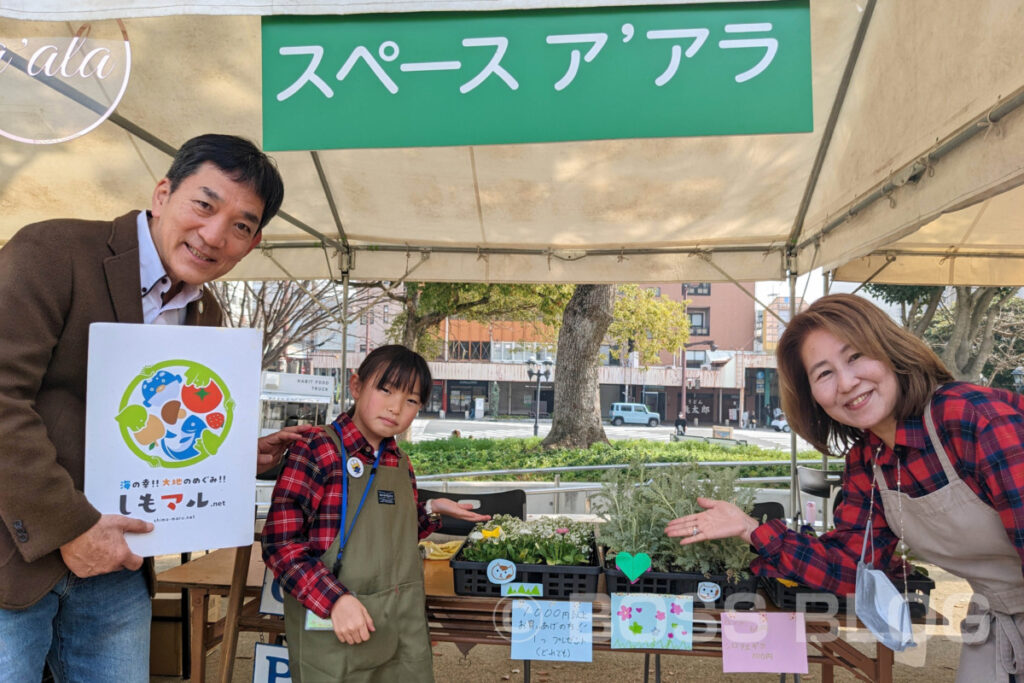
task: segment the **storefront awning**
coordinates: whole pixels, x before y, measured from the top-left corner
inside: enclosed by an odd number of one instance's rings
[[[330,397],[319,395],[308,395],[266,391],[260,394],[261,401],[269,401],[291,403],[322,403],[326,404],[330,403]]]

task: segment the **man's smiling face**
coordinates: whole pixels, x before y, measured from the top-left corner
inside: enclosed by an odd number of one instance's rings
[[[182,180],[172,193],[169,179],[162,179],[154,191],[152,206],[151,234],[162,263],[174,283],[183,282],[198,286],[228,273],[262,238],[258,230],[265,203],[249,185],[237,182],[212,163],[206,162],[194,173]]]

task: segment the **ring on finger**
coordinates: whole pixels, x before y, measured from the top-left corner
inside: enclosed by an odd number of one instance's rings
[[[692,529],[691,537],[692,536],[696,536],[699,534],[699,530],[697,526],[695,524]]]

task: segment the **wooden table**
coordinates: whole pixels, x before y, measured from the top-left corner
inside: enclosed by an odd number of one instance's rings
[[[455,642],[465,654],[475,644],[509,645],[511,632],[511,599],[461,596],[451,597],[427,596],[427,609],[431,640]],[[808,646],[808,662],[822,665],[822,682],[833,683],[835,667],[840,667],[869,683],[892,683],[894,651],[875,641],[875,656],[866,655],[845,639],[837,626],[851,624],[854,632],[865,633],[863,626],[853,616],[806,613],[805,618]],[[694,608],[693,649],[689,651],[635,649],[618,651],[660,655],[702,656],[720,658],[722,654],[720,619],[723,610]],[[600,594],[587,601],[593,602],[593,649],[610,651],[611,625],[610,596]],[[931,610],[920,623],[945,623],[945,618]],[[527,662],[524,671],[529,682],[529,667]],[[765,611],[780,611],[769,605]]]
[[[241,614],[238,609],[233,620],[238,626],[225,630],[226,618],[210,618],[210,595],[231,596],[233,582],[237,587],[242,581],[236,577],[244,576],[244,591],[241,595],[243,602],[246,596],[258,596],[263,584],[264,570],[260,543],[251,548],[218,550],[195,559],[185,564],[168,569],[158,574],[158,592],[184,589],[189,591],[190,639],[190,679],[195,683],[204,683],[206,656],[210,649],[224,641],[224,651],[232,653],[230,665],[232,666]],[[259,618],[257,600],[243,605]],[[273,625],[268,621],[265,628],[254,629],[273,632]],[[283,623],[278,632],[283,632]],[[226,680],[230,682],[230,672]]]
[[[190,597],[191,680],[195,683],[205,682],[205,660],[209,649],[221,643],[223,650],[219,681],[231,683],[238,632],[253,631],[275,634],[284,633],[283,618],[259,614],[258,607],[264,572],[260,544],[256,543],[252,548],[222,549],[160,573],[158,577],[158,590],[188,589]],[[431,640],[454,642],[464,654],[477,644],[509,645],[512,599],[428,594],[426,607]],[[863,653],[844,637],[865,630],[853,616],[806,613],[805,617],[810,663],[822,664],[822,682],[833,683],[835,667],[840,667],[869,683],[891,683],[894,652],[876,641],[874,657]],[[660,654],[690,656],[721,657],[720,610],[695,608],[694,613],[694,642],[692,651],[646,650],[622,650],[656,655],[656,665],[660,663]],[[595,650],[610,650],[610,599],[605,593],[593,596],[593,646]],[[227,595],[229,600],[226,618],[212,620],[209,611],[209,595]],[[947,624],[943,616],[929,609],[928,615],[914,623]],[[528,679],[529,662],[523,667]],[[839,624],[852,628],[839,630]]]

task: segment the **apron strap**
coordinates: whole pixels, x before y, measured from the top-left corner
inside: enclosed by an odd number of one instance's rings
[[[873,461],[872,466],[873,473],[872,471],[874,481],[877,485],[880,491],[889,491],[888,487],[883,476],[881,476],[879,469]]]
[[[923,416],[926,428],[926,433],[932,446],[933,447],[946,475],[948,482],[953,482],[960,479],[947,454],[937,432],[932,413],[932,404],[930,398],[925,407]]]
[[[1024,637],[1018,627],[1013,616],[993,611],[994,619],[993,627],[996,632],[996,642],[997,656],[1001,665],[1007,673],[1017,675],[1024,674]]]

